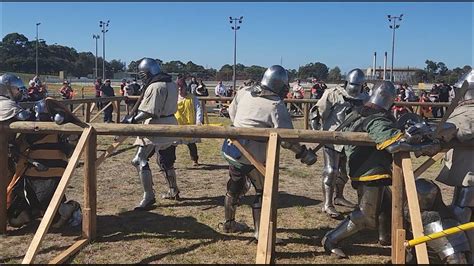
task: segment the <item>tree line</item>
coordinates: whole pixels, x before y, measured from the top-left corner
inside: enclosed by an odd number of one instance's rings
[[[73,48],[56,44],[47,44],[43,39],[38,42],[38,59],[40,74],[56,75],[61,71],[66,71],[68,76],[83,77],[94,74],[95,62],[95,55],[90,52],[78,52]],[[8,71],[26,73],[35,73],[36,65],[36,40],[30,40],[22,34],[16,33],[11,33],[4,36],[0,44],[0,71]],[[167,62],[155,58],[165,72],[190,75],[207,80],[217,80],[230,81],[233,77],[233,65],[225,64],[219,70],[196,64],[191,61],[185,62],[174,60]],[[422,82],[428,82],[445,81],[452,84],[463,73],[471,69],[470,66],[458,67],[451,70],[442,62],[437,62],[426,60],[426,68],[415,73],[415,80]],[[343,77],[339,67],[330,68],[322,62],[314,62],[301,66],[297,69],[288,69],[290,80],[314,78],[328,82],[339,82]],[[130,62],[127,66],[122,60],[113,59],[105,62],[106,78],[112,78],[114,73],[126,71],[136,73],[141,58]],[[236,79],[241,80],[251,79],[258,80],[262,77],[266,67],[256,65],[246,66],[242,64],[236,64]],[[102,58],[98,56],[98,73],[102,74]]]

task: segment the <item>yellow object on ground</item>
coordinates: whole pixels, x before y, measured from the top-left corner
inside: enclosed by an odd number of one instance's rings
[[[471,230],[474,229],[474,222],[470,222],[455,227],[449,228],[445,230],[428,235],[420,237],[407,241],[405,245],[408,247],[412,247],[423,243],[443,237],[463,231]]]

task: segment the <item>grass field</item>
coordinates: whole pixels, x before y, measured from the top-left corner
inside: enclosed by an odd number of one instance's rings
[[[253,233],[223,234],[217,225],[224,220],[223,204],[228,176],[227,163],[220,155],[221,139],[203,139],[198,146],[201,165],[193,168],[185,145],[178,146],[176,163],[178,184],[182,197],[181,201],[158,200],[156,209],[146,212],[134,212],[133,208],[141,198],[141,186],[135,169],[130,163],[135,151],[132,137],[98,168],[97,176],[98,202],[98,232],[96,240],[73,257],[69,262],[76,263],[255,263],[256,244],[251,242]],[[322,193],[321,188],[322,154],[318,152],[319,160],[315,165],[308,167],[295,160],[292,152],[282,149],[280,161],[280,191],[278,201],[278,237],[283,239],[283,245],[276,246],[276,263],[388,263],[390,258],[390,247],[383,247],[377,244],[377,234],[373,232],[362,233],[343,242],[343,247],[350,258],[341,260],[325,254],[320,242],[326,232],[337,225],[338,221],[328,218],[321,210]],[[39,221],[20,229],[8,228],[8,235],[0,238],[0,264],[20,263],[38,225]],[[49,231],[35,262],[46,263],[74,242],[80,234],[80,228],[69,228],[62,231]],[[68,198],[82,202],[83,180],[83,167],[80,163],[66,192]],[[245,222],[253,229],[251,206],[254,192],[252,188],[238,209],[236,219]],[[165,180],[160,173],[154,156],[150,160],[157,196],[166,190]],[[112,136],[99,136],[98,143],[99,154],[114,141]],[[349,183],[346,187],[346,197],[355,203],[357,196]],[[438,162],[424,176],[432,179],[441,167]],[[442,185],[444,202],[450,202],[452,190]],[[211,116],[211,123],[230,124],[228,119]],[[295,128],[302,128],[302,120],[295,120]],[[416,168],[425,158],[414,159]],[[347,208],[337,207],[347,215],[351,210]]]

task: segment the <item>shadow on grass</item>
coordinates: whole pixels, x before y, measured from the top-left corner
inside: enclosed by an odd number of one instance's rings
[[[169,204],[160,203],[160,207],[175,207],[198,206],[206,206],[202,209],[206,210],[220,206],[224,206],[224,195],[221,196],[208,197],[186,198],[182,197],[178,202],[174,201],[173,203]],[[281,190],[278,195],[278,201],[277,205],[279,209],[295,207],[295,206],[306,207],[316,205],[322,202],[321,201],[298,195],[289,194]],[[254,200],[254,195],[245,195],[240,201],[240,205],[247,205],[251,206]],[[225,194],[225,190],[223,190],[223,194]]]
[[[152,212],[140,211],[128,211],[115,215],[105,215],[97,217],[98,226],[98,238],[94,241],[103,243],[133,241],[139,239],[176,239],[201,240],[201,243],[196,243],[167,252],[155,255],[142,259],[139,263],[151,263],[172,255],[184,254],[191,251],[220,241],[236,240],[245,241],[249,241],[253,238],[236,234],[232,235],[223,234],[202,223],[198,222],[196,218],[188,216],[184,217],[180,217],[168,216]]]
[[[363,244],[370,244],[377,243],[378,235],[376,231],[363,231],[346,240],[341,242],[341,246],[348,256],[369,255],[390,256],[391,252],[391,248],[378,245],[374,246],[360,245]],[[291,228],[279,228],[277,232],[293,233],[299,235],[299,237],[292,237],[283,240],[285,244],[300,244],[317,247],[322,247],[321,241],[325,234],[333,228],[327,227],[313,229],[311,228],[299,228],[295,229]],[[310,252],[306,251],[304,252],[279,252],[275,255],[280,259],[297,258],[307,258],[327,254],[324,252]]]

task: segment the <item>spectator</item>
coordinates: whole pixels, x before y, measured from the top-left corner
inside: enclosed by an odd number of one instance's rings
[[[134,78],[132,82],[128,81],[127,80],[127,84],[124,89],[125,91],[125,96],[139,96],[141,92],[140,89],[140,85],[138,84],[136,79],[135,80]],[[133,107],[137,101],[137,99],[131,99],[127,98],[125,100],[127,115],[131,114],[130,113],[131,107],[133,108]]]
[[[110,79],[106,79],[104,84],[101,86],[100,91],[100,97],[111,97],[115,96],[114,90],[111,86],[111,82]],[[113,106],[111,103],[104,111],[104,122],[109,123],[113,123],[112,116],[113,110]],[[110,103],[108,102],[103,102],[103,105],[106,106]]]
[[[321,85],[318,83],[316,79],[313,79],[312,82],[313,82],[313,86],[311,87],[310,94],[310,99],[317,99],[318,94],[318,91],[322,90],[321,89]]]
[[[444,82],[441,83],[439,90],[439,102],[449,102],[449,96],[451,88],[449,85]],[[444,116],[444,107],[440,107],[439,109],[440,111],[440,115],[441,117]]]
[[[47,96],[47,92],[46,85],[44,85],[41,81],[38,76],[36,76],[29,82],[28,95],[28,101],[37,101],[43,99]]]
[[[449,95],[449,102],[450,102],[454,99],[455,95],[455,91],[452,86],[450,86]]]
[[[66,79],[63,83],[63,85],[59,92],[60,92],[61,96],[63,100],[68,100],[73,98],[73,90],[70,85],[70,84]],[[69,104],[71,112],[73,111],[73,105],[71,104]]]
[[[120,86],[120,95],[123,96],[125,95],[125,86],[127,86],[127,81],[126,79],[122,79]],[[130,83],[129,81],[128,83]]]
[[[103,84],[101,78],[97,78],[95,84],[94,83],[95,89],[95,97],[98,98],[100,97],[101,93],[101,88]],[[100,101],[96,102],[96,103],[98,110],[101,110],[102,108],[102,102],[98,102]]]
[[[226,94],[227,96],[227,88],[223,85],[222,81],[219,81],[215,88],[215,94],[216,96],[225,97]]]
[[[178,96],[178,101],[177,110],[175,116],[179,125],[202,125],[203,119],[203,115],[202,108],[199,101],[196,96],[186,91],[190,87],[186,85],[184,78],[181,78],[176,81],[178,88],[179,93]],[[198,166],[198,152],[197,148],[196,143],[200,142],[200,138],[186,138],[179,141],[178,140],[178,144],[185,144],[189,147],[190,156],[193,162],[193,166]]]
[[[406,83],[402,85],[405,91],[405,101],[412,102],[416,102],[418,100],[414,91],[413,88]]]
[[[199,84],[196,89],[196,96],[205,97],[209,96],[209,94],[208,90],[206,86],[203,82],[201,78],[199,81]]]
[[[301,86],[300,81],[301,80],[297,79],[296,83],[293,87],[292,90],[293,98],[298,99],[303,99],[304,97],[305,91],[304,93],[304,88]]]
[[[430,101],[433,102],[439,102],[439,98],[440,88],[439,84],[434,84],[430,91],[429,96]],[[438,118],[439,116],[439,107],[431,107],[433,118]]]
[[[432,108],[428,106],[421,106],[420,111],[420,115],[423,119],[424,118],[432,117]],[[419,102],[423,103],[424,102],[431,102],[426,91],[422,90],[420,94],[419,101]]]
[[[199,85],[199,84],[196,79],[197,78],[193,76],[192,75],[191,80],[188,86],[187,87],[187,93],[192,93],[190,94],[196,95],[196,89]]]
[[[222,81],[219,81],[215,88],[215,96],[220,97],[225,97],[227,94],[227,88],[223,85]],[[217,108],[220,108],[220,104],[218,100],[217,102],[216,100]]]
[[[322,81],[317,81],[313,86],[311,89],[311,99],[320,99],[322,96],[324,92],[327,88],[326,84]]]

